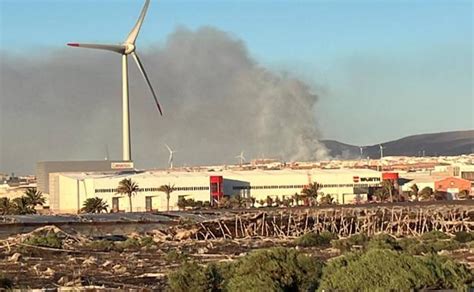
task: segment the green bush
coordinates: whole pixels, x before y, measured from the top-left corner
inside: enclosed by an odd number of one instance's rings
[[[294,243],[299,246],[307,247],[318,246],[325,246],[330,244],[331,240],[336,239],[337,239],[337,235],[329,232],[323,232],[319,234],[311,232],[303,235],[295,239]]]
[[[106,240],[95,240],[97,241],[92,241],[84,245],[85,248],[90,249],[96,251],[106,252],[110,251],[115,250],[115,246],[114,242]]]
[[[461,243],[466,243],[472,241],[474,241],[474,233],[472,232],[468,232],[463,231],[459,232],[456,232],[455,235],[454,240],[455,240]]]
[[[31,237],[27,239],[24,243],[29,245],[45,247],[61,249],[59,248],[62,248],[62,240],[54,233],[50,233],[49,235],[43,236],[40,235]]]
[[[143,247],[151,247],[156,245],[156,244],[153,239],[154,238],[147,236],[149,237],[144,237],[140,239],[140,246]]]
[[[240,259],[236,264],[235,269],[226,287],[230,291],[304,291],[313,290],[317,288],[321,274],[323,264],[319,261],[305,255],[295,250],[284,248],[273,248],[266,250],[260,250],[252,253]]]
[[[342,251],[343,252],[350,251],[353,247],[354,246],[360,246],[364,248],[368,243],[369,242],[369,238],[367,235],[363,234],[355,234],[345,239],[333,240],[331,243],[333,247],[338,249]]]
[[[431,272],[437,280],[436,287],[446,289],[467,290],[466,284],[474,284],[474,276],[473,271],[469,269],[466,265],[461,264],[442,256],[432,255],[423,259],[425,263]]]
[[[403,238],[398,241],[398,245],[402,251],[407,252],[411,254],[416,254],[414,253],[409,251],[411,250],[421,242],[417,239],[412,237],[405,237],[407,238]]]
[[[127,238],[125,241],[119,242],[116,243],[116,247],[119,249],[126,250],[134,250],[138,249],[142,247],[142,243],[141,239],[137,238]]]
[[[209,291],[211,286],[209,282],[204,268],[200,266],[194,262],[186,262],[181,265],[179,269],[169,274],[168,279],[168,290],[174,292],[184,292],[193,291],[197,292],[204,291]]]
[[[187,260],[188,258],[187,254],[179,252],[175,250],[171,250],[165,254],[165,259],[168,263],[183,262]]]
[[[208,280],[209,286],[211,291],[225,291],[229,281],[233,274],[236,266],[234,262],[220,262],[218,263],[212,263],[207,267],[206,271],[206,275]]]
[[[414,238],[404,238],[398,241],[399,248],[408,254],[415,255],[419,255],[431,253],[436,253],[443,250],[453,250],[461,248],[464,245],[454,240],[429,240],[421,241]]]
[[[9,278],[5,277],[4,275],[0,274],[0,290],[4,291],[3,290],[5,289],[6,290],[12,289],[14,285],[13,281]]]
[[[454,287],[459,288],[465,284],[472,280],[472,276],[465,266],[443,258],[436,256],[425,258],[414,257],[403,253],[385,249],[371,249],[364,253],[351,253],[339,258],[330,261],[323,271],[323,276],[321,280],[320,290],[359,291],[387,291],[396,290],[407,291],[413,289],[433,288],[433,287],[441,289]]]
[[[381,249],[385,249],[400,250],[401,248],[398,242],[395,237],[392,236],[387,234],[380,234],[371,238],[367,245],[367,248],[370,249],[377,248]]]
[[[427,233],[424,233],[421,237],[422,240],[438,240],[449,239],[450,237],[450,236],[440,231],[434,230],[431,231]]]

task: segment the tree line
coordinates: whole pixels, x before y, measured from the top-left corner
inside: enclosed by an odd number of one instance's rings
[[[42,193],[35,188],[28,188],[25,192],[23,196],[12,199],[5,197],[0,198],[0,215],[20,215],[37,214],[36,206],[42,206],[45,204],[46,200]]]

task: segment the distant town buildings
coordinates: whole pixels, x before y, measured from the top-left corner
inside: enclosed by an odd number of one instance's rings
[[[214,202],[224,196],[234,196],[239,195],[244,198],[254,198],[257,203],[269,197],[275,200],[279,200],[293,196],[311,183],[319,183],[319,196],[331,195],[335,203],[344,204],[372,200],[377,189],[381,188],[384,180],[393,181],[399,194],[412,192],[414,184],[420,190],[428,188],[434,192],[447,193],[447,199],[459,199],[460,192],[467,193],[468,197],[474,195],[474,154],[468,155],[440,157],[394,157],[390,156],[379,159],[332,160],[315,162],[283,162],[273,159],[256,159],[244,164],[186,167],[162,170],[164,169],[135,170],[132,162],[110,161],[71,161],[41,162],[37,163],[38,190],[44,193],[47,199],[47,204],[52,213],[77,213],[86,199],[96,197],[102,198],[114,212],[127,210],[128,198],[117,194],[116,190],[120,181],[125,178],[130,178],[139,185],[139,192],[132,198],[134,211],[163,211],[167,204],[165,195],[157,189],[162,185],[175,185],[175,190],[171,196],[170,205],[172,210],[178,209],[177,203],[180,198]],[[18,177],[14,175],[0,174],[0,197],[16,198],[22,195],[28,187],[36,187],[35,176]]]

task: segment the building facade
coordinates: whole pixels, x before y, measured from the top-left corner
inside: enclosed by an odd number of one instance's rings
[[[129,197],[118,194],[116,190],[121,180],[129,178],[139,185],[139,191],[132,198],[133,211],[166,210],[167,202],[166,195],[158,190],[161,185],[172,185],[175,189],[170,198],[170,210],[178,210],[177,202],[180,197],[191,198],[197,201],[214,201],[225,195],[232,196],[252,197],[259,201],[268,197],[277,198],[290,197],[296,193],[300,193],[302,189],[310,183],[317,182],[320,186],[320,195],[330,194],[337,203],[349,203],[358,198],[365,201],[373,188],[380,186],[382,179],[382,173],[376,171],[363,169],[337,170],[265,170],[237,171],[202,172],[178,172],[156,171],[102,173],[94,172],[89,173],[65,172],[51,173],[49,177],[50,199],[50,208],[53,213],[78,213],[86,199],[96,197],[102,198],[108,204],[110,209],[116,211],[124,211],[129,210]]]

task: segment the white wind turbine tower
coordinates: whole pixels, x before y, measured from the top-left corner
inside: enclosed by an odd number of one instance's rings
[[[383,157],[383,149],[385,149],[385,147],[381,144],[379,144],[380,154],[380,159],[384,158]]]
[[[360,152],[360,160],[362,160],[363,154],[363,149],[365,149],[365,147],[361,146],[359,146]]]
[[[237,156],[234,158],[239,158],[240,162],[240,166],[242,166],[242,165],[245,161],[246,160],[244,156],[244,152],[242,150],[241,153]]]
[[[154,98],[157,108],[162,116],[162,110],[154,90],[141,62],[136,52],[136,48],[135,43],[144,20],[150,1],[151,0],[146,0],[140,15],[134,27],[133,27],[125,41],[121,44],[116,45],[110,44],[71,43],[68,43],[68,46],[83,48],[106,50],[118,53],[122,55],[122,108],[123,120],[122,124],[123,130],[123,155],[122,159],[125,161],[131,161],[130,121],[129,101],[128,78],[128,55],[132,55],[140,71],[148,85]]]
[[[383,171],[382,158],[383,160],[383,150],[385,147],[384,148],[382,144],[379,144],[380,154],[380,158],[379,163],[381,171]]]
[[[177,152],[177,151],[172,150],[166,143],[165,145],[169,152],[169,158],[168,162],[170,170],[171,169],[173,169],[173,158],[174,158],[173,154]]]

